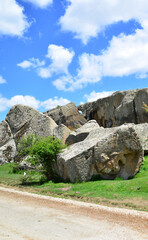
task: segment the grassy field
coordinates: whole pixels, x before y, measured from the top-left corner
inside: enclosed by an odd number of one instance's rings
[[[18,173],[12,173],[12,164],[8,164],[6,165],[0,166],[0,186],[7,186],[22,189],[31,192],[58,197],[66,198],[70,198],[78,200],[111,206],[115,206],[135,209],[139,210],[148,211],[148,156],[145,156],[144,161],[139,173],[132,179],[128,180],[117,179],[113,180],[103,180],[86,182],[71,184],[73,183],[55,183],[51,181],[41,184],[38,182],[41,177],[40,173],[32,173],[33,179],[30,185],[21,185],[21,180],[23,176],[24,172],[22,170]],[[25,173],[29,174],[28,172]]]

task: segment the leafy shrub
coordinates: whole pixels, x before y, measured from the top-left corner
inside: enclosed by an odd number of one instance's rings
[[[55,175],[56,175],[55,172],[54,165],[56,160],[57,154],[61,152],[61,150],[65,147],[59,139],[55,139],[54,137],[41,137],[32,135],[28,135],[26,138],[22,138],[19,143],[18,146],[18,155],[23,156],[27,156],[29,157],[25,160],[27,161],[33,165],[38,166],[40,166],[43,173],[46,176],[47,180],[54,179]]]
[[[37,137],[32,134],[31,134],[26,137],[22,137],[18,143],[17,148],[18,156],[23,157],[29,155],[32,145],[37,141],[38,137]]]
[[[40,139],[33,144],[31,150],[31,156],[35,158],[37,162],[37,164],[41,164],[43,168],[44,173],[48,180],[51,179],[53,179],[55,175],[54,165],[57,155],[63,148],[64,147],[59,139],[56,139],[52,137],[46,137]]]

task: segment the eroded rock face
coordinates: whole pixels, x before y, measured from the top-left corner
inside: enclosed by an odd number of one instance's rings
[[[131,125],[135,130],[140,140],[142,147],[144,151],[145,156],[147,153],[148,155],[148,123],[144,123],[142,124],[131,124]],[[128,125],[130,125],[129,123]]]
[[[141,163],[143,160],[143,150],[139,139],[133,127],[126,125],[122,125],[122,126],[111,129],[96,128],[92,129],[84,141],[80,141],[71,145],[60,154],[58,155],[57,162],[56,170],[59,175],[65,180],[70,180],[71,182],[80,181],[86,181],[90,180],[93,176],[99,176],[105,179],[113,179],[117,177],[121,177],[127,179],[134,176],[139,170]]]
[[[54,109],[48,111],[44,113],[46,115],[51,117],[58,125],[63,124],[68,127],[68,128],[72,130],[82,126],[83,125],[87,122],[83,115],[79,113],[76,107],[75,103],[70,103],[66,105],[61,107],[60,106]]]
[[[100,99],[94,102],[88,103],[78,106],[78,109],[82,111],[84,116],[88,120],[94,119],[98,122],[100,126],[107,128],[118,126],[119,126],[125,123],[133,123],[138,124],[148,122],[148,114],[143,108],[143,102],[147,104],[148,106],[148,88],[144,88],[146,89],[137,90],[133,90],[118,92],[116,92],[112,95],[108,97]]]
[[[53,136],[53,133],[54,129],[57,125],[54,121],[54,120],[30,107],[18,104],[11,108],[7,115],[6,120],[7,121],[2,121],[0,124],[0,164],[6,163],[9,162],[14,161],[14,160],[16,156],[16,146],[18,142],[22,136],[26,136],[29,134],[39,135],[43,137],[49,136]]]
[[[89,121],[84,125],[80,128],[79,128],[76,130],[71,132],[69,135],[66,140],[66,144],[69,145],[79,142],[80,142],[86,139],[89,134],[95,129],[99,129],[100,131],[98,132],[102,132],[101,131],[99,124],[95,121],[97,120],[91,120]],[[104,132],[104,128],[102,128],[103,130]]]
[[[7,115],[6,120],[8,123],[11,129],[11,131],[13,135],[16,142],[23,136],[25,136],[29,134],[39,135],[43,137],[50,136],[54,135],[53,134],[53,131],[54,129],[57,125],[52,118],[49,117],[45,115],[30,107],[18,104],[11,108]]]
[[[11,130],[8,124],[4,119],[0,124],[0,147],[6,144],[9,140],[13,138],[13,136],[11,132]]]
[[[68,128],[63,124],[61,124],[59,125],[54,128],[53,135],[54,137],[61,140],[64,145],[65,143],[65,142],[70,133],[71,132],[69,128]]]
[[[2,121],[0,124],[0,164],[7,163],[5,162],[10,162],[14,160],[14,157],[16,153],[16,145],[12,135],[11,130],[7,122],[6,121]]]

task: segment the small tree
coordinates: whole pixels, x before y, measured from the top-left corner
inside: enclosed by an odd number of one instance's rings
[[[59,154],[64,147],[65,149],[65,147],[59,139],[55,139],[54,137],[41,137],[32,135],[28,135],[26,138],[22,138],[19,143],[18,146],[18,154],[22,156],[28,156],[27,161],[34,165],[38,166],[41,165],[41,168],[43,172],[47,179],[47,180],[54,179],[55,175],[55,171],[54,166],[58,152]]]
[[[38,138],[39,137],[37,137],[32,134],[27,135],[26,137],[22,137],[18,142],[17,147],[17,152],[19,157],[23,157],[28,155],[30,154],[30,150],[32,146]]]
[[[38,163],[42,165],[43,171],[48,180],[53,179],[55,176],[55,172],[54,165],[56,160],[57,154],[61,152],[61,150],[66,146],[62,145],[62,144],[60,140],[53,137],[46,137],[40,139],[32,145],[31,151],[30,153],[33,158],[35,158]]]

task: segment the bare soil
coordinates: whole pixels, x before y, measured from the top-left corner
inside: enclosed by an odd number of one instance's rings
[[[118,240],[116,239],[125,240],[148,240],[148,213],[125,209],[114,208],[81,202],[73,200],[61,199],[33,194],[0,187],[0,239],[3,240],[7,239],[12,240],[30,239],[31,240],[63,240],[88,240]]]

